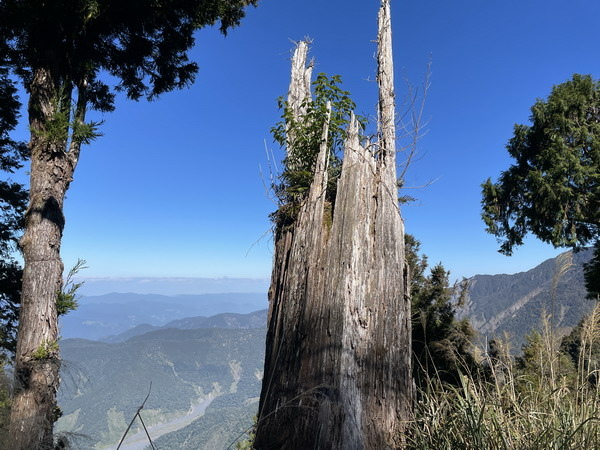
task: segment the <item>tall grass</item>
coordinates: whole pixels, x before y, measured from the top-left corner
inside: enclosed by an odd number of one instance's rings
[[[531,334],[525,347],[525,355],[516,360],[509,355],[505,343],[500,342],[498,354],[492,357],[487,352],[483,357],[482,366],[486,373],[461,375],[459,386],[442,386],[439,380],[430,379],[427,388],[419,393],[415,406],[415,415],[407,440],[408,447],[414,449],[477,449],[600,449],[600,393],[598,369],[592,357],[592,347],[600,344],[600,308],[598,304],[583,324],[577,364],[561,352],[548,318],[544,318],[540,332]]]

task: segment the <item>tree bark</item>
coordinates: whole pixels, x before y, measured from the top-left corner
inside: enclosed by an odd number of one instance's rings
[[[13,450],[53,448],[53,435],[52,431],[57,412],[56,397],[59,381],[58,319],[56,306],[57,294],[61,290],[63,266],[59,253],[64,226],[63,205],[65,194],[71,180],[79,153],[79,145],[72,143],[67,153],[67,139],[56,140],[48,131],[48,125],[61,106],[56,102],[60,91],[50,70],[42,68],[35,71],[30,88],[30,97],[28,109],[31,133],[30,203],[25,215],[25,232],[20,242],[25,262],[22,284],[22,295],[17,348],[15,358],[15,391],[12,405],[9,440]],[[70,94],[65,102],[70,109]]]
[[[270,303],[266,358],[255,445],[256,449],[381,449],[402,447],[405,424],[409,418],[412,397],[409,282],[404,255],[404,229],[398,206],[396,182],[393,77],[389,0],[383,0],[380,14],[379,29],[380,139],[378,145],[363,146],[360,141],[357,121],[353,116],[347,132],[342,169],[333,210],[324,197],[327,180],[327,146],[322,145],[308,196],[293,226],[276,230],[274,266],[269,294]],[[292,82],[305,79],[300,73],[307,65],[302,42],[295,53],[292,65]],[[291,94],[288,100],[293,111],[299,111]],[[290,94],[302,88],[290,86]]]

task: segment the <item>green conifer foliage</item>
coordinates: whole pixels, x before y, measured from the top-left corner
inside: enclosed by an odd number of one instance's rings
[[[8,425],[11,405],[9,376],[4,369],[16,348],[16,340],[20,300],[22,269],[20,265],[15,259],[17,241],[22,224],[22,216],[26,207],[27,193],[24,187],[9,178],[11,173],[20,168],[26,154],[25,144],[11,140],[10,134],[16,126],[20,104],[16,95],[16,88],[5,72],[0,69],[0,171],[3,175],[0,181],[0,448],[8,448]]]
[[[188,86],[193,82],[198,69],[197,64],[189,60],[188,52],[194,44],[196,29],[219,23],[223,33],[240,22],[248,5],[256,5],[258,0],[52,0],[2,0],[0,4],[0,75],[8,73],[21,81],[28,96],[28,121],[30,132],[30,166],[29,203],[25,217],[24,232],[20,242],[25,262],[21,286],[22,290],[19,318],[19,336],[15,359],[15,390],[11,410],[11,445],[16,449],[44,448],[52,445],[52,428],[55,417],[55,395],[59,384],[58,370],[60,363],[58,348],[51,347],[46,358],[34,358],[39,349],[58,340],[58,314],[72,308],[72,302],[57,301],[64,267],[60,255],[60,246],[65,223],[64,200],[80,158],[82,144],[88,144],[99,135],[99,124],[86,118],[89,111],[112,112],[116,93],[121,91],[130,99],[155,99],[163,93]]]
[[[5,350],[14,354],[16,346],[17,323],[20,300],[22,269],[19,263],[15,259],[15,253],[17,249],[17,241],[22,225],[22,217],[26,207],[27,193],[24,186],[11,180],[9,175],[19,169],[26,156],[27,150],[24,143],[14,141],[10,136],[17,123],[20,104],[16,95],[16,88],[5,72],[0,69],[0,171],[5,174],[0,181],[0,351]],[[0,361],[4,354],[0,352]]]
[[[451,286],[449,280],[449,273],[440,263],[431,268],[429,276],[425,274],[428,268],[427,257],[420,254],[420,242],[408,233],[405,237],[407,260],[411,268],[412,332],[412,342],[414,375],[418,386],[423,388],[431,379],[458,385],[460,381],[460,374],[476,369],[476,363],[471,353],[471,341],[476,333],[467,320],[459,321],[455,319],[456,302],[468,286],[464,283]]]
[[[516,162],[503,172],[496,183],[488,179],[483,185],[482,215],[487,231],[496,236],[501,244],[500,252],[510,255],[515,246],[521,245],[526,234],[530,232],[543,241],[558,247],[568,246],[576,248],[592,243],[600,237],[600,83],[588,75],[574,75],[572,79],[553,88],[547,99],[537,101],[531,109],[530,125],[515,125],[514,134],[507,146],[508,153]],[[598,271],[598,263],[587,271],[588,288],[598,289],[597,284],[590,284]]]

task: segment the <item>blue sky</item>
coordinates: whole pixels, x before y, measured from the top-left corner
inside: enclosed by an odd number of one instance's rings
[[[341,75],[361,114],[374,114],[376,102],[374,47],[378,1],[261,0],[258,8],[249,10],[241,26],[224,38],[215,28],[200,31],[191,57],[199,63],[200,71],[194,87],[168,94],[153,103],[118,100],[116,112],[104,115],[103,137],[85,148],[66,202],[66,225],[62,253],[67,268],[81,257],[89,262],[84,277],[198,277],[269,278],[272,260],[272,243],[268,216],[276,207],[263,188],[268,174],[265,144],[279,159],[282,155],[268,132],[279,117],[275,99],[287,92],[291,43],[307,35],[314,40],[311,54],[317,61],[316,71]],[[575,72],[600,77],[600,63],[597,34],[600,3],[592,0],[414,1],[392,1],[398,107],[406,93],[404,75],[416,86],[422,83],[430,57],[432,62],[431,84],[425,110],[429,133],[420,142],[420,158],[410,168],[406,182],[414,187],[435,180],[429,187],[409,191],[418,201],[402,208],[407,231],[417,236],[432,263],[442,261],[455,278],[480,273],[512,273],[525,270],[560,252],[531,238],[510,258],[498,254],[495,238],[486,234],[480,216],[480,184],[488,177],[495,177],[511,163],[504,149],[515,123],[526,123],[534,99],[548,95],[551,86],[567,80]]]

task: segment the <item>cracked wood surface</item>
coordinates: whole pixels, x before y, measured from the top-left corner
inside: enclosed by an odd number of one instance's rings
[[[327,146],[321,146],[312,184],[294,225],[277,232],[272,280],[269,294],[270,304],[265,368],[255,449],[381,449],[401,447],[404,425],[409,417],[412,397],[410,323],[410,305],[408,273],[404,258],[404,228],[398,207],[396,183],[392,48],[379,50],[380,121],[379,145],[365,147],[360,142],[358,121],[352,116],[344,147],[344,158],[331,221],[326,221]],[[306,64],[306,43],[300,43],[294,55],[289,103],[297,119],[303,113],[296,103],[306,92],[306,75],[311,70]],[[380,29],[378,40],[380,47],[392,45],[388,1],[383,0],[379,19]]]

